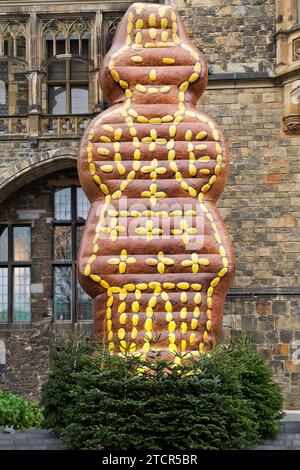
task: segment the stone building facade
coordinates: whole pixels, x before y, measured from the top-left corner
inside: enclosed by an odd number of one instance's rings
[[[36,396],[48,370],[50,349],[56,337],[76,329],[86,338],[93,338],[90,301],[80,289],[76,279],[76,248],[88,206],[79,184],[76,169],[76,153],[79,140],[89,120],[105,106],[98,85],[98,73],[102,58],[109,46],[119,21],[130,2],[84,1],[8,0],[0,4],[0,337],[6,365],[0,386],[27,396]],[[222,125],[231,149],[231,171],[227,185],[218,205],[232,236],[237,260],[235,283],[228,296],[224,320],[224,337],[235,337],[246,331],[254,337],[259,351],[266,357],[284,391],[287,408],[300,408],[300,288],[299,284],[300,252],[300,99],[300,3],[296,0],[174,0],[193,39],[208,61],[210,73],[208,88],[198,105]]]

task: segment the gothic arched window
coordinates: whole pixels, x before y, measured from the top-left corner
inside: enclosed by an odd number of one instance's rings
[[[25,25],[15,21],[4,24],[0,24],[0,115],[28,114],[28,82],[26,74],[27,67],[26,58],[26,34]]]
[[[47,72],[45,82],[47,89],[47,105],[45,111],[53,115],[76,114],[85,114],[89,112],[89,93],[90,49],[90,27],[87,21],[83,20],[76,20],[72,22],[60,22],[55,20],[49,22],[44,29],[44,51],[45,67]]]

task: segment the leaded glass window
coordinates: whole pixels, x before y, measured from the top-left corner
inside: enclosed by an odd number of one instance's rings
[[[44,55],[47,66],[47,75],[46,80],[48,91],[48,113],[53,115],[74,114],[85,114],[89,113],[89,66],[88,61],[90,54],[90,32],[86,30],[87,23],[79,21],[74,23],[71,27],[66,28],[65,25],[59,22],[50,23],[49,28],[53,27],[53,30],[48,30],[44,35],[44,45],[45,51]]]
[[[54,193],[53,246],[53,297],[54,319],[59,322],[70,322],[87,321],[92,320],[92,303],[91,299],[83,290],[80,285],[77,278],[77,253],[81,235],[88,212],[90,204],[82,189],[77,187],[58,188]]]
[[[27,225],[0,224],[0,322],[29,322],[31,318],[31,227]]]

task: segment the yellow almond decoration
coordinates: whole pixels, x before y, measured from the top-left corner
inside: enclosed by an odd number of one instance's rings
[[[136,285],[137,289],[142,290],[146,290],[148,286],[146,283],[140,283]]]
[[[176,134],[177,129],[175,125],[171,125],[173,126],[170,126],[169,131],[169,135],[172,137],[174,137]]]
[[[135,84],[135,89],[141,93],[145,93],[147,92],[147,88],[143,85],[140,85],[139,82],[136,86]]]
[[[173,116],[171,115],[167,115],[162,117],[162,122],[169,122],[173,121]]]
[[[185,282],[180,282],[182,283],[178,283],[177,286],[179,289],[186,290],[189,288],[189,283]]]
[[[108,153],[110,153],[108,149],[102,147],[98,147],[97,149],[97,153],[101,155],[105,155],[106,156],[110,154]]]
[[[157,73],[155,69],[152,69],[149,74],[149,77],[151,81],[155,81],[157,78]]]
[[[194,344],[195,340],[195,333],[191,333],[189,338],[190,344]]]
[[[185,140],[190,141],[192,138],[192,132],[193,131],[190,130],[186,131],[185,136]]]
[[[226,275],[228,271],[228,270],[227,268],[223,268],[218,272],[220,273],[218,273],[220,277],[222,277]]]
[[[162,61],[164,64],[171,65],[175,63],[175,59],[166,57],[167,58],[163,58]]]
[[[104,172],[112,172],[113,170],[113,166],[111,165],[104,165],[99,168]]]
[[[161,34],[161,38],[163,41],[167,41],[168,39],[168,31],[163,31]]]
[[[118,313],[120,313],[120,314],[124,312],[125,312],[126,307],[126,303],[124,302],[123,302],[119,305],[118,309]]]
[[[157,32],[155,28],[150,28],[149,30],[149,34],[152,39],[155,39],[157,35]]]
[[[214,288],[213,287],[209,287],[207,291],[207,296],[210,297],[212,296],[214,292]]]
[[[137,56],[132,56],[131,58],[131,62],[132,61],[136,63],[142,63],[143,61],[143,57],[136,55]]]
[[[109,137],[105,136],[100,136],[100,140],[103,142],[107,142],[105,143],[111,142],[111,139]]]
[[[169,334],[169,342],[171,343],[175,343],[176,339],[176,335],[174,333],[170,333],[172,334]]]
[[[153,308],[155,307],[157,302],[157,299],[154,295],[149,301],[148,306],[149,304],[149,307]]]
[[[151,318],[147,318],[146,322],[145,323],[145,329],[148,333],[149,332],[152,330],[152,320]]]
[[[122,328],[121,327],[118,331],[118,335],[119,339],[122,339],[120,340],[124,339],[126,333],[124,329]]]
[[[156,18],[154,13],[151,13],[149,16],[149,26],[154,27],[156,26]]]
[[[196,306],[194,310],[194,316],[195,318],[199,318],[200,314],[200,310],[198,306]]]
[[[90,265],[88,265],[90,264],[86,265],[84,272],[85,277],[86,276],[89,276],[91,271]]]
[[[101,187],[102,186],[100,177],[98,175],[94,175],[93,177],[93,181],[94,180],[96,184],[100,185],[100,189]]]
[[[192,83],[194,83],[197,79],[198,81],[199,76],[198,73],[193,72],[195,73],[191,74],[190,79],[189,77],[189,82]]]
[[[138,328],[134,327],[133,326],[131,334],[131,338],[135,340],[137,337],[137,332],[138,334],[137,329]]]
[[[142,42],[142,36],[141,32],[137,32],[136,36],[135,37],[135,42],[139,44],[140,43]]]
[[[172,289],[176,286],[175,285],[174,283],[164,283],[163,286],[164,288],[168,289]]]
[[[119,82],[120,77],[118,72],[117,71],[113,69],[113,70],[110,71],[110,73],[112,77],[115,82]]]
[[[181,324],[181,328],[180,326],[181,332],[182,334],[186,334],[187,330],[187,326],[186,322],[182,322]]]
[[[142,19],[138,19],[136,22],[136,29],[142,29],[143,27],[143,21]]]
[[[168,26],[168,22],[167,18],[162,18],[161,21],[161,27],[162,29],[166,29]]]
[[[198,291],[201,290],[202,286],[200,285],[202,284],[194,283],[192,285],[191,283],[191,288],[194,290]]]
[[[100,282],[100,284],[103,288],[108,289],[109,288],[109,284],[104,280],[102,279]]]
[[[186,303],[188,299],[187,300],[187,296],[186,292],[182,292],[180,296],[180,299],[182,303]]]
[[[172,321],[173,317],[172,313],[171,312],[167,312],[166,317],[165,317],[167,322],[168,322]]]
[[[154,94],[155,94],[159,92],[159,91],[158,89],[153,87],[149,87],[147,91],[149,92],[147,93]]]
[[[219,135],[218,131],[214,129],[212,132],[213,137],[215,141],[219,140]]]
[[[180,318],[182,319],[186,319],[187,317],[187,308],[185,307],[183,307],[180,312]]]

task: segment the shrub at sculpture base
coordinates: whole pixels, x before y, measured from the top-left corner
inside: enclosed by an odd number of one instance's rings
[[[110,450],[139,449],[240,449],[252,447],[267,435],[276,435],[282,415],[282,397],[277,385],[272,380],[271,373],[263,359],[254,352],[252,345],[247,339],[237,343],[218,347],[208,355],[204,354],[200,358],[180,367],[158,358],[148,363],[146,370],[136,358],[111,357],[104,351],[98,351],[97,357],[92,357],[85,347],[76,342],[65,345],[55,353],[52,371],[43,389],[43,401],[46,424],[64,437],[67,447],[75,449],[106,449]]]

